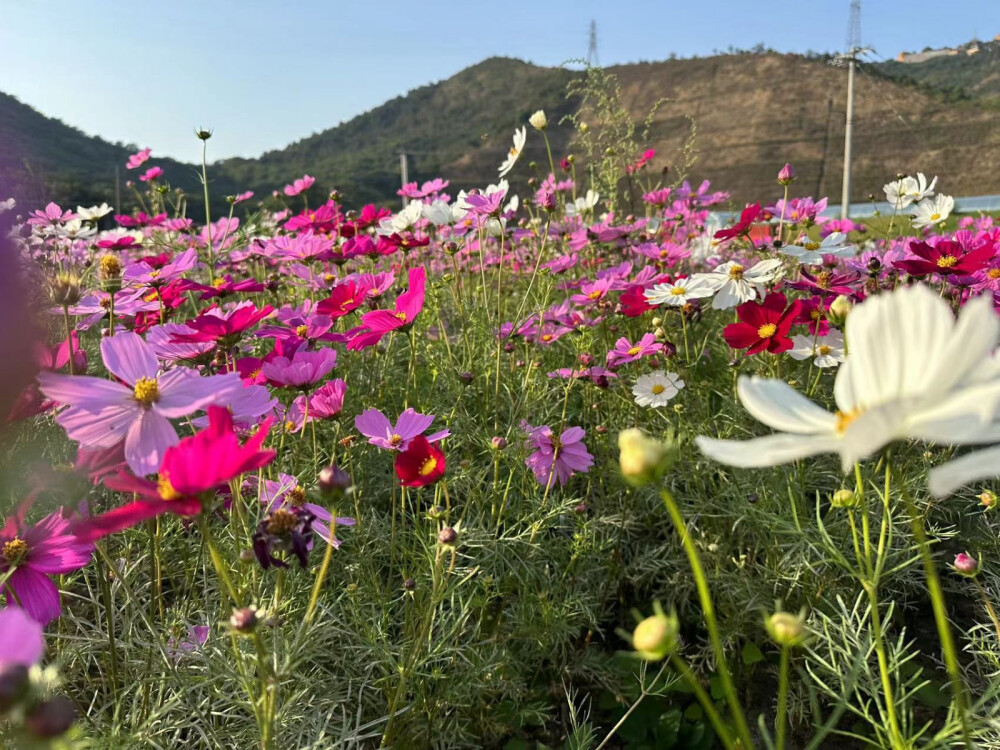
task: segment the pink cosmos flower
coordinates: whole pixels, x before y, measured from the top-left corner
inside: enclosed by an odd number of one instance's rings
[[[405,450],[413,438],[424,433],[434,421],[434,415],[423,415],[408,407],[401,415],[394,426],[382,412],[376,409],[367,409],[355,418],[355,426],[361,433],[369,438],[369,443],[388,450],[400,451]],[[428,436],[428,442],[436,442],[450,435],[450,431],[446,429]]]
[[[525,463],[534,473],[538,482],[547,487],[551,486],[554,479],[564,486],[575,472],[587,473],[595,461],[582,442],[586,431],[580,427],[570,427],[564,430],[560,436],[556,437],[548,425],[533,427],[522,421],[522,427],[529,435],[524,447],[534,451],[525,459]]]
[[[313,392],[309,398],[309,416],[318,419],[329,419],[339,414],[342,409],[346,390],[346,384],[344,380],[338,378],[324,384]]]
[[[40,661],[44,651],[43,626],[19,607],[11,606],[0,611],[0,668],[13,664],[29,667]]]
[[[409,288],[397,298],[394,311],[382,310],[371,311],[362,315],[361,324],[366,330],[355,335],[347,345],[348,350],[360,350],[375,345],[389,332],[409,326],[423,307],[425,294],[426,272],[423,266],[410,269],[408,276]]]
[[[146,148],[128,157],[126,165],[127,169],[131,170],[137,168],[146,162],[150,158],[151,148]]]
[[[55,202],[51,202],[43,209],[33,211],[27,221],[27,224],[33,226],[52,226],[64,223],[76,218],[78,215],[70,210],[63,211]]]
[[[283,191],[286,196],[293,197],[302,193],[309,189],[315,182],[315,178],[306,174],[301,178],[294,180],[292,183],[285,186]]]
[[[167,263],[157,268],[146,262],[142,261],[129,265],[125,270],[122,277],[125,283],[136,285],[162,286],[179,277],[194,267],[198,260],[197,249],[190,248],[184,252],[180,253]]]
[[[162,168],[157,166],[149,169],[141,175],[140,174],[139,180],[143,182],[150,182],[155,180],[162,176],[163,172]]]
[[[70,573],[83,567],[89,562],[93,549],[92,545],[78,539],[70,530],[70,522],[59,513],[53,513],[32,526],[25,525],[24,518],[29,504],[23,504],[13,517],[9,517],[0,533],[0,575],[10,575],[4,588],[9,604],[18,603],[30,616],[44,626],[61,614],[59,590],[49,576]]]
[[[337,355],[336,351],[326,348],[313,351],[296,351],[291,358],[283,356],[276,357],[262,365],[261,374],[273,385],[304,389],[309,389],[329,374],[335,366]]]
[[[234,345],[243,333],[273,312],[273,308],[269,305],[259,310],[251,301],[245,301],[225,311],[216,307],[208,309],[185,325],[194,330],[193,334],[179,333],[172,335],[173,342],[193,342],[214,341],[225,347]]]
[[[254,196],[254,191],[247,191],[236,195],[233,199],[233,204],[235,205],[250,199]]]
[[[651,355],[664,349],[663,344],[657,343],[654,334],[648,332],[633,346],[626,337],[618,339],[613,350],[607,353],[607,363],[609,367],[617,367],[623,364],[634,361],[642,357]]]
[[[97,247],[103,249],[117,251],[127,250],[141,247],[141,242],[135,237],[129,234],[120,235],[112,232],[105,235],[95,243]]]
[[[466,206],[470,212],[479,216],[494,216],[499,214],[504,199],[506,194],[506,190],[497,190],[488,194],[476,193],[471,193],[465,196],[464,201]]]
[[[213,404],[224,403],[243,388],[239,376],[234,373],[204,377],[187,368],[175,368],[161,374],[154,351],[138,334],[123,332],[101,341],[101,352],[105,366],[120,382],[86,376],[68,376],[45,372],[38,374],[41,391],[50,398],[69,407],[59,414],[56,421],[65,429],[69,437],[87,448],[109,448],[124,440],[126,461],[136,475],[146,475],[157,471],[167,449],[178,442],[178,436],[169,419],[186,416]]]
[[[273,420],[267,418],[246,443],[241,445],[230,412],[222,407],[210,406],[208,410],[209,425],[206,429],[182,440],[166,450],[156,482],[122,473],[105,481],[106,486],[117,491],[137,494],[139,499],[100,515],[78,520],[74,526],[74,532],[80,540],[93,541],[166,513],[188,516],[196,515],[203,510],[202,502],[211,500],[218,491],[243,474],[261,468],[274,460],[276,453],[272,450],[260,450],[267,437]]]

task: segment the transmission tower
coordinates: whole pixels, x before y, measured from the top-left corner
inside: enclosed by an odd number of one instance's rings
[[[832,64],[848,69],[847,101],[846,106],[845,137],[841,208],[841,219],[848,219],[850,206],[852,149],[855,68],[859,56],[872,50],[861,47],[861,0],[851,0],[847,37],[847,47],[844,53],[836,56]]]
[[[588,52],[587,59],[588,66],[595,67],[600,67],[598,52],[598,45],[596,20],[592,19],[590,23]]]

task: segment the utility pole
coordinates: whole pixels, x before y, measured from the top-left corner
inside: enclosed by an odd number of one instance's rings
[[[861,47],[861,0],[852,0],[850,7],[850,15],[847,39],[847,51],[835,57],[831,64],[840,67],[846,66],[848,70],[844,155],[841,206],[841,219],[849,218],[851,189],[852,148],[854,116],[854,87],[855,71],[858,57],[871,49]]]
[[[401,182],[404,189],[409,180],[408,179],[408,154],[404,151],[399,153],[400,162]],[[402,197],[402,204],[403,208],[406,208],[408,204],[408,199],[404,194]]]
[[[116,162],[114,169],[115,184],[114,187],[115,204],[116,214],[121,214],[120,193],[120,179],[119,166]]]

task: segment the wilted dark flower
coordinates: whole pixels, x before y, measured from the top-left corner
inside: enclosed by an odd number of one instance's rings
[[[259,562],[264,569],[272,567],[288,567],[285,558],[289,555],[294,555],[298,560],[301,567],[305,568],[308,562],[308,551],[312,541],[314,515],[304,507],[285,506],[268,513],[260,523],[253,537],[253,548]]]

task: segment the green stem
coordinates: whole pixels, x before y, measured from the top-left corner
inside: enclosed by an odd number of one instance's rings
[[[235,608],[242,608],[242,601],[237,591],[224,561],[215,543],[210,527],[206,513],[202,512],[198,517],[198,523],[210,555],[213,565],[220,580],[223,584]]]
[[[789,647],[782,645],[779,670],[779,687],[777,707],[776,745],[778,750],[784,750],[786,738],[787,722],[787,700],[789,684]]]
[[[675,528],[679,534],[693,574],[712,648],[717,664],[717,669],[727,701],[730,713],[744,748],[748,750],[754,746],[742,707],[739,702],[733,682],[727,666],[725,654],[705,573],[697,550],[682,516],[671,494],[665,489],[661,489],[660,494]]]
[[[202,177],[206,222],[206,235],[208,254],[208,271],[210,284],[214,283],[214,257],[211,230],[210,205],[208,184],[207,177],[207,140],[203,140],[202,163]]]

